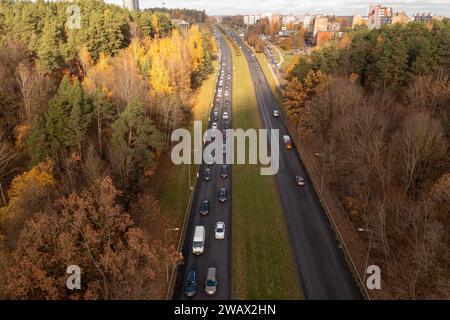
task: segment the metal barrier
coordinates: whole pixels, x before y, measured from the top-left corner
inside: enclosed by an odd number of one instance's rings
[[[195,181],[194,188],[191,193],[189,199],[185,212],[185,217],[184,219],[180,237],[177,248],[178,252],[181,253],[184,242],[186,237],[188,221],[189,221],[191,209],[192,209],[192,204],[196,189],[198,180],[198,178],[196,175]],[[174,292],[175,282],[176,276],[179,265],[179,263],[171,268],[172,269],[168,290],[166,297],[166,300],[171,300]]]

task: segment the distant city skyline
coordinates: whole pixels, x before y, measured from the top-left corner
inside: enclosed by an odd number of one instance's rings
[[[310,13],[317,13],[343,15],[352,15],[354,14],[367,15],[369,6],[375,4],[379,4],[392,7],[394,11],[404,11],[409,15],[420,13],[426,13],[430,12],[436,14],[450,17],[450,0],[430,0],[426,1],[412,0],[379,1],[357,0],[261,0],[257,1],[243,0],[229,0],[225,2],[219,2],[208,0],[139,0],[141,9],[156,7],[161,7],[164,2],[166,7],[171,8],[187,8],[201,10],[206,10],[207,14],[212,15],[258,14],[269,13],[295,14]],[[106,0],[106,2],[122,5],[122,0]]]

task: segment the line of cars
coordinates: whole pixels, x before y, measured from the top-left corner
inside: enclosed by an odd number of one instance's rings
[[[292,141],[289,135],[283,135],[282,138],[283,143],[285,146],[287,150],[291,150],[293,147]],[[296,175],[295,177],[295,181],[298,187],[299,186],[305,186],[305,181],[304,177],[300,175]],[[274,118],[278,118],[280,117],[280,113],[279,110],[274,110],[273,113]]]
[[[216,97],[213,108],[211,123],[211,128],[213,132],[211,139],[215,138],[215,130],[219,130],[219,117],[220,113],[223,120],[223,138],[226,139],[225,130],[231,127],[229,111],[230,103],[231,70],[227,70],[227,63],[222,62]],[[207,230],[204,225],[196,225],[192,245],[192,251],[195,256],[199,256],[205,253],[206,248]],[[204,289],[206,294],[210,296],[217,294],[218,282],[218,271],[216,267],[210,266],[207,271]],[[188,271],[184,287],[185,296],[192,297],[196,295],[198,286],[198,272],[195,270]],[[215,155],[214,152],[205,159],[207,166],[203,172],[203,179],[207,182],[213,179],[213,174],[212,166],[215,165]],[[214,230],[214,240],[225,240],[226,234],[226,223],[220,220],[215,223]],[[205,199],[200,204],[199,212],[201,216],[205,217],[212,214],[210,199]],[[219,189],[217,201],[222,204],[228,202],[228,191],[226,187],[220,187]],[[220,167],[220,178],[227,179],[229,175],[229,166],[223,163]],[[224,143],[222,153],[226,155],[226,146]]]
[[[287,150],[291,150],[293,147],[293,145],[291,139],[289,135],[283,135],[282,138],[282,140]],[[302,187],[305,186],[305,180],[303,176],[299,175],[295,175],[295,181],[297,185]]]
[[[287,150],[292,150],[293,148],[293,144],[291,139],[289,135],[282,135],[281,139],[284,145]],[[300,175],[296,175],[295,177],[295,181],[297,185],[302,187],[305,186],[305,181],[304,177]],[[254,53],[250,53],[251,55],[251,59],[254,63],[253,65],[255,69],[259,69],[259,63]],[[276,109],[274,110],[273,111],[273,117],[277,119],[279,119],[281,115],[280,111]],[[228,33],[238,44],[238,37],[232,33],[228,31]],[[276,66],[276,63],[273,57],[273,52],[271,47],[269,45],[269,50],[273,59],[273,62]],[[261,84],[261,79],[257,79],[253,84],[257,85]]]

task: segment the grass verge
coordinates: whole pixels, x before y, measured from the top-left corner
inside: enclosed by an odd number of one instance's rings
[[[303,296],[300,291],[298,277],[276,184],[275,178],[271,176],[260,176],[260,166],[250,165],[234,165],[233,171],[233,299],[299,299]],[[232,49],[233,59],[233,124],[235,128],[247,129],[252,128],[257,129],[261,128],[261,120],[259,115],[256,97],[247,62],[243,55],[237,56]]]
[[[181,227],[183,223],[186,207],[190,196],[189,185],[189,173],[191,176],[191,185],[194,186],[198,166],[192,165],[190,169],[188,165],[174,165],[170,159],[170,152],[162,159],[158,168],[158,172],[154,178],[157,196],[160,201],[161,211],[167,218],[174,227]],[[218,62],[214,60],[213,65],[216,71],[207,78],[209,79],[204,80],[200,88],[195,93],[193,105],[192,119],[186,124],[189,131],[193,132],[192,121],[200,119],[203,123],[203,128],[205,128],[208,120],[208,116],[213,102],[214,94],[217,78],[217,73]]]
[[[275,80],[269,65],[268,59],[264,53],[256,53],[255,51],[255,55],[262,69],[272,91],[275,95],[280,104],[282,103],[282,96],[280,91]]]

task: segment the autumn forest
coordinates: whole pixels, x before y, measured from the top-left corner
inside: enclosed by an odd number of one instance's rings
[[[153,176],[163,154],[167,152],[171,130],[189,119],[192,106],[192,94],[213,70],[212,63],[217,53],[211,26],[205,22],[205,13],[191,10],[148,10],[133,12],[100,1],[84,0],[78,2],[82,12],[80,29],[69,29],[66,24],[68,2],[20,2],[1,0],[0,5],[0,179],[1,184],[0,211],[0,297],[14,299],[163,299],[166,290],[164,260],[174,261],[179,258],[173,247],[167,255],[163,246],[161,233],[148,226],[165,222],[159,211],[158,198],[147,189],[148,179]],[[71,292],[64,288],[67,265],[79,265],[83,270],[83,291]],[[191,23],[190,29],[181,29],[171,23],[173,18],[183,19]]]
[[[384,271],[384,288],[377,298],[392,299],[424,299],[449,298],[448,268],[450,176],[449,172],[450,110],[450,22],[438,21],[432,24],[412,23],[405,25],[390,25],[377,30],[358,28],[306,56],[298,57],[288,68],[288,83],[284,91],[284,107],[304,157],[309,160],[320,182],[321,192],[327,196],[328,204],[351,221],[353,232],[362,231],[360,236],[371,249],[371,262],[382,267]]]

